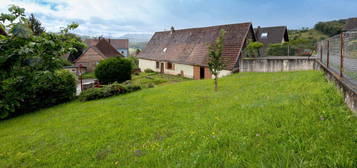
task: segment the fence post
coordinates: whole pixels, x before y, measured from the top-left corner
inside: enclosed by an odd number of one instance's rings
[[[322,63],[322,59],[323,49],[323,42],[321,42],[320,49],[320,60]]]
[[[343,54],[344,48],[344,38],[343,40],[344,36],[344,35],[343,31],[340,35],[340,77],[343,77],[343,66],[344,54],[343,56],[344,52]]]
[[[330,44],[329,40],[327,40],[327,61],[326,65],[327,63],[327,68],[329,68],[330,58],[330,54],[329,50]]]

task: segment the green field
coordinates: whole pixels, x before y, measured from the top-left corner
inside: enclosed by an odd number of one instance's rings
[[[0,122],[0,167],[85,167],[241,167],[357,167],[357,120],[343,102],[343,98],[331,83],[326,81],[322,73],[315,71],[304,71],[302,72],[270,73],[242,73],[219,79],[219,92],[213,92],[213,80],[188,81],[160,86],[97,101],[81,102],[76,101],[54,107]]]

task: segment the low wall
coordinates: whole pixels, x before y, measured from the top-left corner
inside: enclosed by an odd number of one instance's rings
[[[334,82],[337,87],[341,92],[344,96],[344,100],[348,107],[357,115],[357,86],[351,83],[351,82],[344,78],[342,78],[335,72],[329,69],[317,59],[316,60],[316,65],[315,63],[314,69],[319,70],[324,72],[327,79],[333,82]]]
[[[278,72],[293,71],[306,70],[310,70],[314,69],[314,66],[316,57],[312,57],[292,56],[270,56],[270,57],[248,58],[244,58],[240,59],[239,70],[241,72]]]

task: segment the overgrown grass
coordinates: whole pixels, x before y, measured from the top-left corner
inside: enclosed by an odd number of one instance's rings
[[[153,86],[158,85],[170,84],[185,81],[190,80],[190,79],[178,76],[165,74],[157,73],[145,73],[143,72],[138,75],[132,75],[132,80],[129,82],[132,84],[141,86],[145,88],[146,87],[150,87],[149,85]]]
[[[273,73],[242,73],[219,79],[219,92],[213,92],[213,80],[190,81],[156,87],[129,94],[96,101],[84,102],[74,102],[0,122],[0,167],[166,167],[353,167],[357,167],[357,121],[344,104],[342,97],[332,85],[325,80],[322,73],[313,71]]]

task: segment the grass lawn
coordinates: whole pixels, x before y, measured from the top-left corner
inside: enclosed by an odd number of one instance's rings
[[[162,85],[175,83],[185,81],[191,80],[189,78],[179,77],[181,76],[170,75],[158,73],[145,73],[143,72],[138,75],[132,75],[132,81],[131,79],[130,83],[137,85],[143,86],[144,88],[151,84],[152,85]]]
[[[357,120],[343,102],[342,98],[333,85],[325,80],[322,73],[315,71],[304,71],[302,72],[270,73],[240,73],[219,80],[219,91],[214,93],[212,80],[190,81],[161,86],[111,98],[83,103],[76,101],[4,121],[0,121],[0,167],[147,167],[305,167],[357,167]]]

